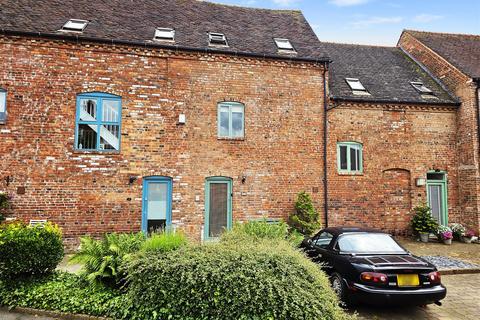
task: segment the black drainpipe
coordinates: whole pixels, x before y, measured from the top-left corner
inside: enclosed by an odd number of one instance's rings
[[[328,122],[327,114],[328,106],[327,95],[327,91],[326,87],[327,85],[326,74],[327,66],[327,62],[324,63],[323,78],[323,86],[324,112],[323,123],[324,121],[323,144],[323,162],[324,168],[323,166],[324,172],[324,207],[325,223],[325,227],[328,227],[328,185],[327,162],[327,120]]]

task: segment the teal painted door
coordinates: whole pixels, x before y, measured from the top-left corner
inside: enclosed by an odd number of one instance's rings
[[[230,229],[232,226],[232,182],[231,178],[215,177],[213,178],[208,178],[206,182],[206,188],[205,192],[206,196],[205,203],[206,203],[205,212],[205,239],[214,238],[219,237],[225,229]]]
[[[447,194],[447,186],[445,174],[441,173],[433,173],[431,174],[427,174],[427,192],[428,204],[431,210],[431,213],[433,217],[439,224],[444,225],[448,225],[448,217]]]

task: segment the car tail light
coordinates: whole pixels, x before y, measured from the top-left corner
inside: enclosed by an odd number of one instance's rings
[[[439,272],[437,271],[436,271],[428,274],[428,277],[429,281],[433,284],[442,282],[441,281],[441,277]]]
[[[360,277],[363,282],[379,284],[384,284],[388,283],[388,276],[382,273],[366,272],[362,272],[364,273],[361,273]]]

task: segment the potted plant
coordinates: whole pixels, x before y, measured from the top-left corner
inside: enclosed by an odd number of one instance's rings
[[[437,232],[439,239],[439,240],[443,241],[444,244],[450,245],[452,241],[453,235],[452,230],[447,226],[440,225],[438,228]]]
[[[471,243],[473,238],[474,236],[475,238],[475,232],[473,230],[469,230],[463,234],[462,237],[462,241],[465,243]]]
[[[414,208],[414,216],[412,217],[411,224],[414,233],[419,234],[421,242],[428,242],[429,234],[437,231],[438,224],[437,223],[432,216],[430,212],[430,208],[425,204],[421,204]]]
[[[452,229],[454,239],[460,241],[462,241],[462,238],[466,231],[466,229],[462,224],[458,223],[454,223],[450,225],[451,231]]]

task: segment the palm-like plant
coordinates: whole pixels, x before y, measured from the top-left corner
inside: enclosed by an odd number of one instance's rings
[[[131,255],[139,250],[145,240],[145,236],[142,232],[131,234],[117,234],[115,233],[107,234],[100,240],[96,240],[89,237],[85,237],[81,238],[80,250],[70,259],[70,263],[80,263],[84,265],[82,271],[88,281],[95,283],[102,283],[109,286],[118,287],[122,285],[126,274],[125,263]]]

